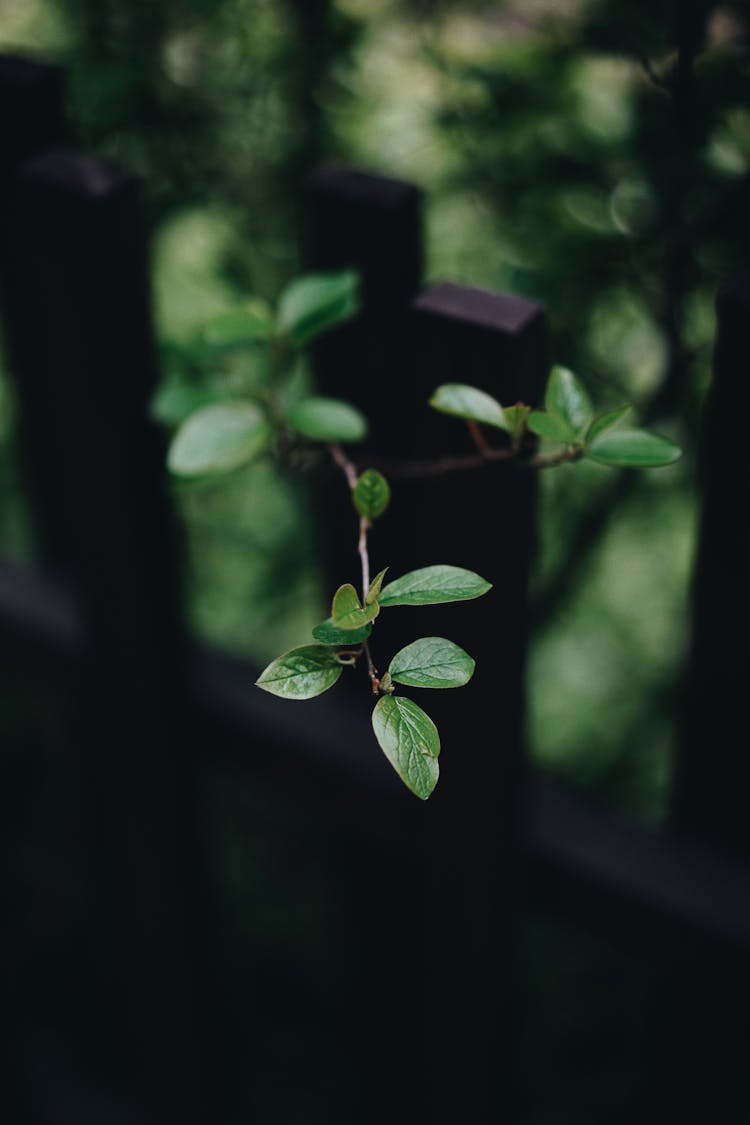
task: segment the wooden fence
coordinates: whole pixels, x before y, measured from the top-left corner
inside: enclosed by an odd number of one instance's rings
[[[530,775],[523,756],[523,688],[527,577],[533,542],[534,482],[507,465],[434,483],[401,482],[390,516],[372,535],[378,558],[404,569],[435,561],[456,562],[493,577],[493,595],[454,612],[449,633],[477,657],[478,673],[461,700],[431,705],[446,746],[441,787],[425,806],[405,794],[371,741],[367,708],[325,697],[302,711],[253,690],[254,670],[187,641],[181,614],[179,552],[165,484],[163,437],[146,419],[156,375],[144,236],[134,180],[69,147],[57,70],[21,59],[0,63],[2,282],[7,354],[19,401],[26,474],[35,507],[45,574],[0,566],[0,662],[31,685],[51,685],[63,702],[80,783],[81,823],[94,908],[71,964],[82,1011],[84,1054],[61,1072],[44,1070],[23,1034],[24,995],[9,990],[9,1121],[235,1121],[238,1086],[254,1086],[246,1103],[263,1122],[524,1122],[524,994],[519,922],[530,914],[555,919],[646,965],[655,990],[648,1041],[659,1046],[638,1096],[641,1121],[750,1120],[744,1081],[750,916],[743,686],[747,668],[748,476],[739,453],[748,387],[747,289],[735,288],[720,299],[716,385],[706,430],[704,531],[697,574],[695,642],[673,833],[655,833],[633,826]],[[423,406],[434,385],[455,378],[484,387],[505,401],[537,402],[547,366],[545,311],[533,302],[444,283],[421,288],[420,198],[409,184],[331,167],[309,180],[310,259],[318,267],[356,266],[365,278],[362,317],[319,343],[315,357],[324,389],[359,403],[370,419],[377,451],[396,459],[460,450],[462,438]],[[231,966],[212,864],[204,785],[218,776],[221,785],[244,787],[287,828],[297,862],[307,847],[341,876],[320,941],[332,951],[323,997],[296,990],[280,954],[273,986]],[[330,574],[352,570],[352,517],[334,498],[323,509]],[[306,1063],[264,1030],[307,1026]],[[428,633],[447,630],[445,610],[420,610],[419,628]]]

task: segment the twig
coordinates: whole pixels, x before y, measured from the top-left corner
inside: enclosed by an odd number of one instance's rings
[[[376,695],[379,693],[380,685],[378,674],[373,662],[369,646],[369,642],[366,639],[363,643],[363,648],[367,662],[368,670],[368,674],[371,681],[373,694]]]
[[[577,448],[573,448],[562,451],[535,455],[527,464],[531,467],[537,469],[552,468],[564,463],[574,462],[580,459],[583,455],[583,449]]]
[[[511,449],[496,450],[488,448],[484,453],[459,456],[438,458],[427,461],[390,461],[375,457],[369,462],[391,479],[427,479],[453,473],[481,468],[491,463],[510,460],[517,454]]]
[[[362,604],[365,604],[370,584],[370,568],[367,535],[371,525],[365,516],[360,516],[359,529],[358,551],[361,562],[362,584]],[[332,443],[327,446],[334,462],[344,475],[351,492],[356,488],[358,477],[356,466],[347,456],[339,444]]]
[[[367,534],[371,525],[365,516],[361,516],[359,525],[360,531],[358,545],[358,551],[360,556],[362,573],[362,604],[365,604],[370,585],[370,569],[367,539]]]
[[[341,469],[344,474],[350,489],[354,491],[357,481],[357,474],[356,467],[346,455],[340,445],[336,443],[329,443],[328,449],[331,456],[336,465]]]

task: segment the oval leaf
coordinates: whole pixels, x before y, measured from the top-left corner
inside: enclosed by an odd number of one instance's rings
[[[372,717],[373,729],[378,742],[392,766],[407,787],[421,799],[426,800],[435,788],[439,774],[438,756],[440,751],[439,734],[433,722],[423,710],[409,699],[389,695],[380,699],[376,705]]]
[[[580,436],[592,420],[593,412],[589,398],[583,386],[577,378],[569,369],[556,365],[552,370],[547,386],[545,397],[545,407],[548,412],[557,416],[569,425],[573,432],[574,438]]]
[[[274,660],[261,674],[255,684],[262,689],[283,698],[302,700],[309,699],[321,694],[335,684],[341,675],[342,667],[336,660],[334,655],[328,648],[318,645],[310,645],[296,648]]]
[[[298,401],[290,411],[287,420],[289,427],[302,436],[314,441],[335,442],[359,442],[367,435],[367,422],[363,415],[352,405],[341,400],[318,396],[313,396]]]
[[[173,382],[159,388],[149,404],[149,415],[154,421],[169,426],[179,425],[194,412],[203,407],[216,402],[221,396],[214,390],[183,382]]]
[[[644,430],[622,428],[605,433],[598,437],[585,449],[584,457],[608,466],[640,468],[665,466],[677,460],[682,454],[681,448],[665,437]]]
[[[273,336],[275,329],[274,319],[270,309],[261,302],[253,302],[242,308],[226,312],[210,319],[203,327],[202,336],[204,343],[213,349],[226,350],[243,347],[267,340]]]
[[[586,437],[587,443],[591,443],[595,438],[604,433],[616,425],[630,409],[630,405],[624,405],[620,407],[601,415],[594,420],[589,428]]]
[[[278,311],[279,325],[297,345],[303,345],[332,327],[348,319],[356,313],[358,308],[358,275],[351,270],[334,273],[308,275],[295,279],[283,292],[279,300]]]
[[[475,387],[463,384],[454,383],[442,385],[436,389],[429,401],[432,407],[442,413],[496,427],[509,433],[511,428],[498,401],[490,395]]]
[[[354,506],[361,516],[371,521],[375,519],[383,513],[387,507],[390,500],[390,488],[386,479],[376,469],[367,469],[359,477],[352,494]]]
[[[576,433],[568,423],[557,415],[542,411],[533,411],[528,418],[528,428],[537,435],[567,444],[576,440]]]
[[[168,456],[168,467],[174,474],[185,477],[195,477],[232,470],[256,457],[270,442],[271,430],[267,420],[259,407],[252,403],[235,401],[211,404],[191,414],[179,428],[170,445]]]
[[[336,592],[333,598],[331,620],[335,627],[344,630],[358,629],[372,621],[378,615],[380,607],[377,602],[361,607],[355,587],[350,584],[343,584]]]
[[[369,637],[372,631],[372,626],[367,624],[357,629],[344,630],[335,626],[333,620],[329,618],[312,629],[312,634],[316,641],[323,645],[336,646],[357,644]]]
[[[449,640],[437,636],[420,639],[403,648],[393,657],[388,670],[392,680],[408,686],[430,688],[450,688],[464,686],[472,677],[475,667],[475,661],[461,648]]]
[[[435,565],[410,572],[386,586],[382,591],[379,600],[380,606],[437,604],[471,599],[479,597],[491,589],[491,584],[475,573],[465,569],[447,565]]]

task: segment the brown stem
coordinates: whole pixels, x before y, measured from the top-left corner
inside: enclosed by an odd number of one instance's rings
[[[467,427],[477,449],[482,456],[486,456],[491,450],[477,422],[470,420],[467,423]]]
[[[339,444],[335,443],[329,443],[328,448],[329,452],[334,462],[341,470],[344,474],[350,490],[354,490],[357,483],[357,472],[356,467],[352,461],[348,458]]]
[[[365,605],[366,600],[370,585],[370,568],[367,538],[367,534],[371,525],[365,516],[361,516],[359,525],[360,531],[358,545],[358,552],[360,556],[362,576],[362,604]]]
[[[558,452],[535,455],[528,463],[531,468],[540,469],[555,467],[560,464],[574,462],[580,459],[583,455],[583,449],[568,449]]]
[[[491,463],[509,460],[516,456],[516,451],[509,449],[498,450],[487,448],[484,453],[461,456],[439,458],[428,461],[390,461],[376,458],[371,463],[391,479],[425,479],[442,476],[450,473],[477,469]]]
[[[380,687],[380,682],[377,671],[373,663],[369,646],[369,643],[366,639],[363,643],[363,648],[366,658],[368,669],[368,674],[371,681],[373,694],[378,695]]]

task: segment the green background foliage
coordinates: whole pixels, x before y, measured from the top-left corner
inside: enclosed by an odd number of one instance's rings
[[[196,347],[199,326],[256,294],[274,300],[299,268],[299,187],[308,168],[321,159],[343,159],[417,181],[426,191],[427,273],[526,294],[548,303],[555,357],[581,374],[601,410],[634,400],[638,418],[691,449],[710,370],[714,291],[748,255],[741,189],[750,168],[748,70],[733,27],[740,5],[705,6],[707,32],[695,34],[682,5],[601,0],[548,4],[397,0],[333,0],[329,5],[259,0],[166,0],[158,4],[30,0],[3,6],[0,25],[2,47],[44,53],[69,65],[70,111],[84,146],[143,175],[154,258],[154,288],[165,378],[162,405],[174,423],[208,392],[264,383],[263,355]],[[691,462],[623,479],[587,462],[544,477],[542,492],[541,548],[533,588],[534,635],[530,658],[530,742],[538,764],[628,810],[658,821],[667,803],[676,686],[684,652],[687,590],[696,524]],[[291,479],[262,462],[237,471],[232,482],[181,485],[177,500],[188,534],[189,599],[193,625],[202,636],[261,661],[302,641],[325,611],[306,496]],[[14,447],[13,407],[6,382],[0,383],[0,532],[5,554],[29,558],[32,547]],[[673,47],[680,39],[687,66],[675,82]],[[310,375],[300,366],[297,383],[308,388]]]
[[[274,302],[300,268],[300,185],[306,171],[321,159],[341,159],[418,182],[426,191],[427,274],[524,294],[548,304],[554,357],[581,375],[599,410],[634,401],[635,417],[694,451],[701,405],[709,384],[714,290],[748,261],[747,180],[750,170],[750,85],[746,51],[736,39],[740,1],[705,5],[708,32],[695,38],[678,2],[614,0],[248,0],[6,0],[0,7],[0,47],[47,55],[68,65],[70,111],[84,146],[143,175],[163,373],[160,416],[172,427],[200,405],[265,386],[269,375],[263,350],[239,352],[230,341],[263,330],[263,309],[199,337],[203,325],[259,295]],[[664,469],[616,474],[588,459],[542,475],[529,668],[529,739],[536,766],[620,809],[657,823],[667,807],[696,520],[694,459]],[[330,1072],[331,1042],[292,1034],[283,1008],[297,994],[317,1013],[325,1010],[358,934],[342,926],[341,902],[361,893],[362,871],[355,862],[334,887],[329,828],[309,806],[279,807],[268,793],[217,770],[208,777],[218,909],[229,939],[226,962],[240,1028],[252,1011],[264,1030],[246,1054],[258,1058],[256,1091],[245,1094],[244,1120],[275,1109],[278,1118],[327,1123],[332,1086],[352,1105],[351,1076]],[[224,479],[180,484],[175,497],[187,535],[188,608],[197,634],[261,663],[304,642],[328,611],[314,549],[315,533],[305,487],[263,459]],[[519,1052],[527,1073],[528,1121],[551,1125],[637,1118],[634,1076],[644,1070],[645,1029],[661,1026],[663,995],[640,965],[565,929],[534,920],[526,925],[524,951],[534,994]],[[0,700],[0,739],[18,780],[8,802],[14,869],[53,910],[30,922],[17,887],[11,886],[14,971],[41,989],[39,963],[56,966],[82,912],[76,799],[61,732],[25,684],[10,682]],[[26,561],[34,549],[18,462],[12,390],[0,377],[0,551]],[[678,39],[688,63],[679,89],[667,91]],[[73,1055],[53,1019],[40,1034]],[[299,393],[314,389],[302,364],[295,374]]]

